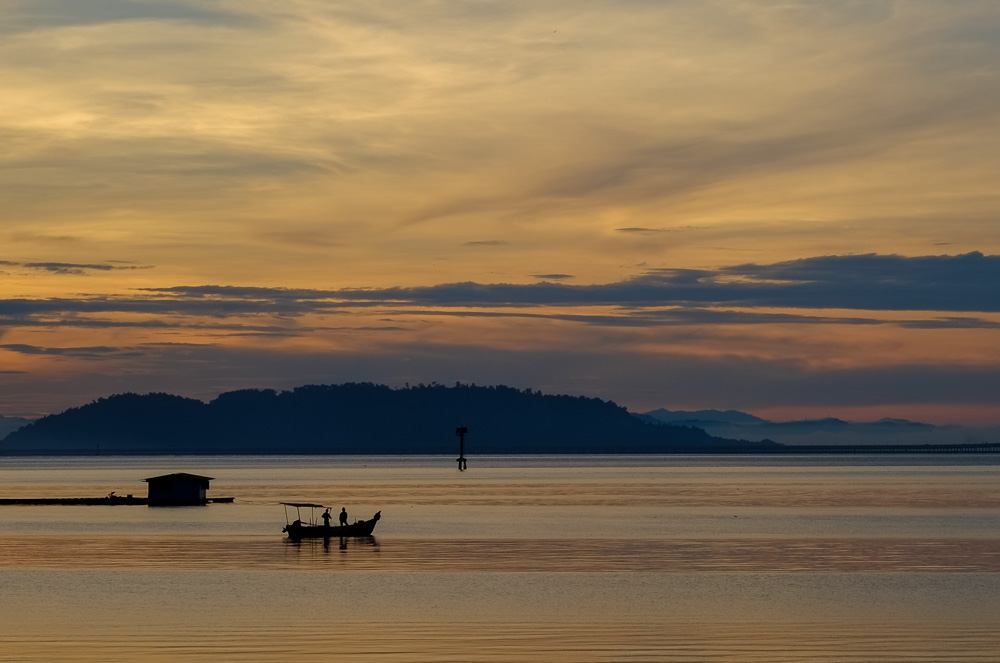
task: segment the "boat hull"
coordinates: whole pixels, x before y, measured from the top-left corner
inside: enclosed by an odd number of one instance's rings
[[[335,538],[371,536],[376,524],[380,519],[380,511],[372,519],[358,522],[352,524],[335,526],[315,525],[310,525],[298,523],[293,523],[284,527],[282,531],[288,534],[289,539],[295,540],[320,538],[324,539]]]

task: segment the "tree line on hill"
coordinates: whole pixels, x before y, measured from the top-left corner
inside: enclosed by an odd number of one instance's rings
[[[771,441],[747,442],[714,437],[695,427],[656,425],[644,422],[613,402],[593,398],[556,395],[501,386],[445,385],[436,384],[399,388],[369,383],[303,386],[289,391],[249,389],[224,393],[209,402],[163,393],[114,395],[37,420],[8,435],[0,445],[0,453],[63,453],[332,454],[444,454],[457,452],[456,427],[467,427],[466,454],[573,453],[656,453],[748,450],[777,445]]]

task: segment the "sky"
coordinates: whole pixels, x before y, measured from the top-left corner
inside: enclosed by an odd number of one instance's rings
[[[0,0],[0,415],[35,417],[124,391],[173,393],[208,400],[225,391],[359,381],[389,384],[498,384],[612,400],[632,410],[736,409],[779,420],[834,416],[858,422],[896,416],[934,423],[1000,425],[1000,3],[985,1],[506,0],[385,2],[378,0]]]

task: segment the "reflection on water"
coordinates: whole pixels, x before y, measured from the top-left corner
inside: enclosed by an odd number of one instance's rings
[[[561,661],[579,662],[666,661],[745,663],[911,663],[918,660],[970,663],[995,663],[998,640],[994,630],[975,625],[914,624],[910,625],[797,623],[793,625],[774,623],[610,623],[605,622],[528,624],[467,621],[462,623],[394,623],[390,625],[362,622],[333,624],[311,620],[296,624],[244,623],[190,627],[174,632],[129,629],[127,638],[75,629],[70,625],[62,626],[38,641],[12,635],[0,636],[0,661],[80,660],[141,661],[211,660],[215,661],[374,660],[386,663],[424,661],[471,663]]]
[[[441,505],[539,507],[554,506],[603,506],[626,507],[661,506],[703,507],[708,506],[753,507],[866,507],[871,506],[907,508],[1000,508],[1000,486],[990,479],[960,484],[920,481],[896,481],[889,485],[879,482],[817,482],[749,480],[738,483],[712,482],[688,482],[677,478],[654,482],[634,481],[624,477],[617,482],[551,482],[547,481],[443,483],[337,483],[334,494],[349,495],[356,502],[386,505]],[[287,497],[289,485],[235,485],[227,490],[255,499],[279,501]],[[331,484],[297,484],[297,500],[322,502],[331,496]]]
[[[0,539],[0,568],[165,568],[225,570],[242,569],[276,569],[407,572],[521,572],[544,573],[587,572],[857,572],[1000,572],[1000,539],[940,540],[888,539],[743,539],[729,540],[487,539],[481,540],[392,538],[381,541],[376,537],[292,541],[275,537],[77,537],[62,541],[44,536],[7,536]]]

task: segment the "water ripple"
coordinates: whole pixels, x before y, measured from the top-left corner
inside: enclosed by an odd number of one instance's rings
[[[1000,572],[1000,539],[826,539],[644,540],[593,539],[461,539],[375,538],[312,540],[296,543],[273,537],[232,537],[6,536],[0,539],[0,568],[90,568],[315,569],[442,572],[466,571],[541,572],[548,573],[606,571],[622,572],[739,571],[774,572]]]

